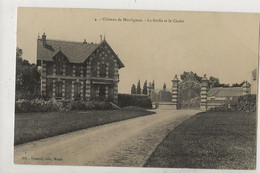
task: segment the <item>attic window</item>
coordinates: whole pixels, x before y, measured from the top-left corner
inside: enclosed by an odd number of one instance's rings
[[[106,64],[101,64],[100,67],[100,77],[106,77]]]
[[[76,66],[75,64],[75,76],[80,76],[81,74],[81,66],[77,64]]]
[[[61,61],[57,63],[56,66],[56,74],[58,75],[62,75],[63,71],[63,63]]]

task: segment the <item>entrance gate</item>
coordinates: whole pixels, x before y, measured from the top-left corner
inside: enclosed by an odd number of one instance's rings
[[[200,107],[200,100],[201,100],[200,96],[201,90],[201,86],[200,82],[196,79],[193,73],[191,72],[192,73],[188,73],[185,77],[180,83],[178,87],[178,105],[179,109],[199,109]]]
[[[207,110],[207,100],[208,80],[205,74],[200,83],[199,81],[198,81],[192,72],[189,72],[181,82],[178,79],[177,74],[175,77],[172,81],[173,82],[172,89],[172,103],[174,107],[174,109],[196,109],[200,108],[202,110]]]

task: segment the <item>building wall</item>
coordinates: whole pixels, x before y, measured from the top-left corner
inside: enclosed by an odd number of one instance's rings
[[[42,61],[42,70],[46,72],[42,74],[41,78],[42,82],[42,94],[51,97],[59,98],[63,100],[73,100],[75,99],[88,100],[91,98],[98,97],[98,85],[94,85],[91,81],[90,83],[91,78],[110,78],[118,80],[118,70],[117,63],[115,63],[115,58],[107,47],[105,46],[97,50],[94,54],[86,63],[82,64],[74,64],[65,62],[61,65],[55,62],[50,62]],[[106,89],[106,96],[109,101],[115,101],[115,97],[117,97],[117,86],[112,85],[108,85]],[[104,77],[100,77],[101,64],[105,64],[105,73],[106,73]]]
[[[108,78],[113,78],[115,77],[114,70],[115,66],[114,61],[115,57],[114,56],[106,46],[102,46],[102,47],[97,49],[94,53],[90,59],[91,63],[91,76],[94,77],[100,77],[100,70],[103,63],[106,67],[108,72],[105,77]]]

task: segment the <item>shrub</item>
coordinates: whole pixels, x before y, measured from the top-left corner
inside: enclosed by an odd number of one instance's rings
[[[229,109],[227,104],[225,104],[218,107],[212,108],[211,108],[207,111],[214,112],[221,112],[234,111],[251,112],[255,112],[256,110],[256,95],[247,94],[249,95],[240,96],[236,98],[233,98],[230,102],[230,107]]]
[[[138,95],[122,94],[118,94],[118,105],[121,107],[132,106],[136,106],[144,108],[151,109],[152,107],[152,102],[150,98],[148,97],[150,96]]]
[[[236,109],[239,111],[251,112],[255,112],[256,110],[256,95],[254,95],[250,94],[246,95],[238,97],[236,105]]]
[[[227,104],[223,104],[223,105],[212,108],[211,108],[207,111],[212,112],[227,112],[232,111],[231,107],[230,109]]]
[[[127,107],[123,107],[121,110],[135,111],[145,111],[145,109],[140,107],[134,106],[125,106]]]
[[[57,100],[53,98],[47,101],[46,101],[42,99],[37,99],[29,101],[30,100],[20,100],[16,101],[15,107],[15,111],[18,112],[22,113],[31,112],[46,112],[55,111],[66,112],[74,110],[109,110],[113,109],[112,105],[110,103],[102,101],[84,101],[80,100],[76,101],[57,101]]]

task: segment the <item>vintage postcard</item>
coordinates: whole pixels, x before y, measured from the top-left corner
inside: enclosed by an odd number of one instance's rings
[[[128,10],[109,10],[50,8],[31,8],[19,7],[17,22],[16,74],[15,109],[14,164],[131,167],[225,169],[256,170],[257,135],[257,98],[259,43],[259,27],[260,15],[255,13],[191,12]]]

